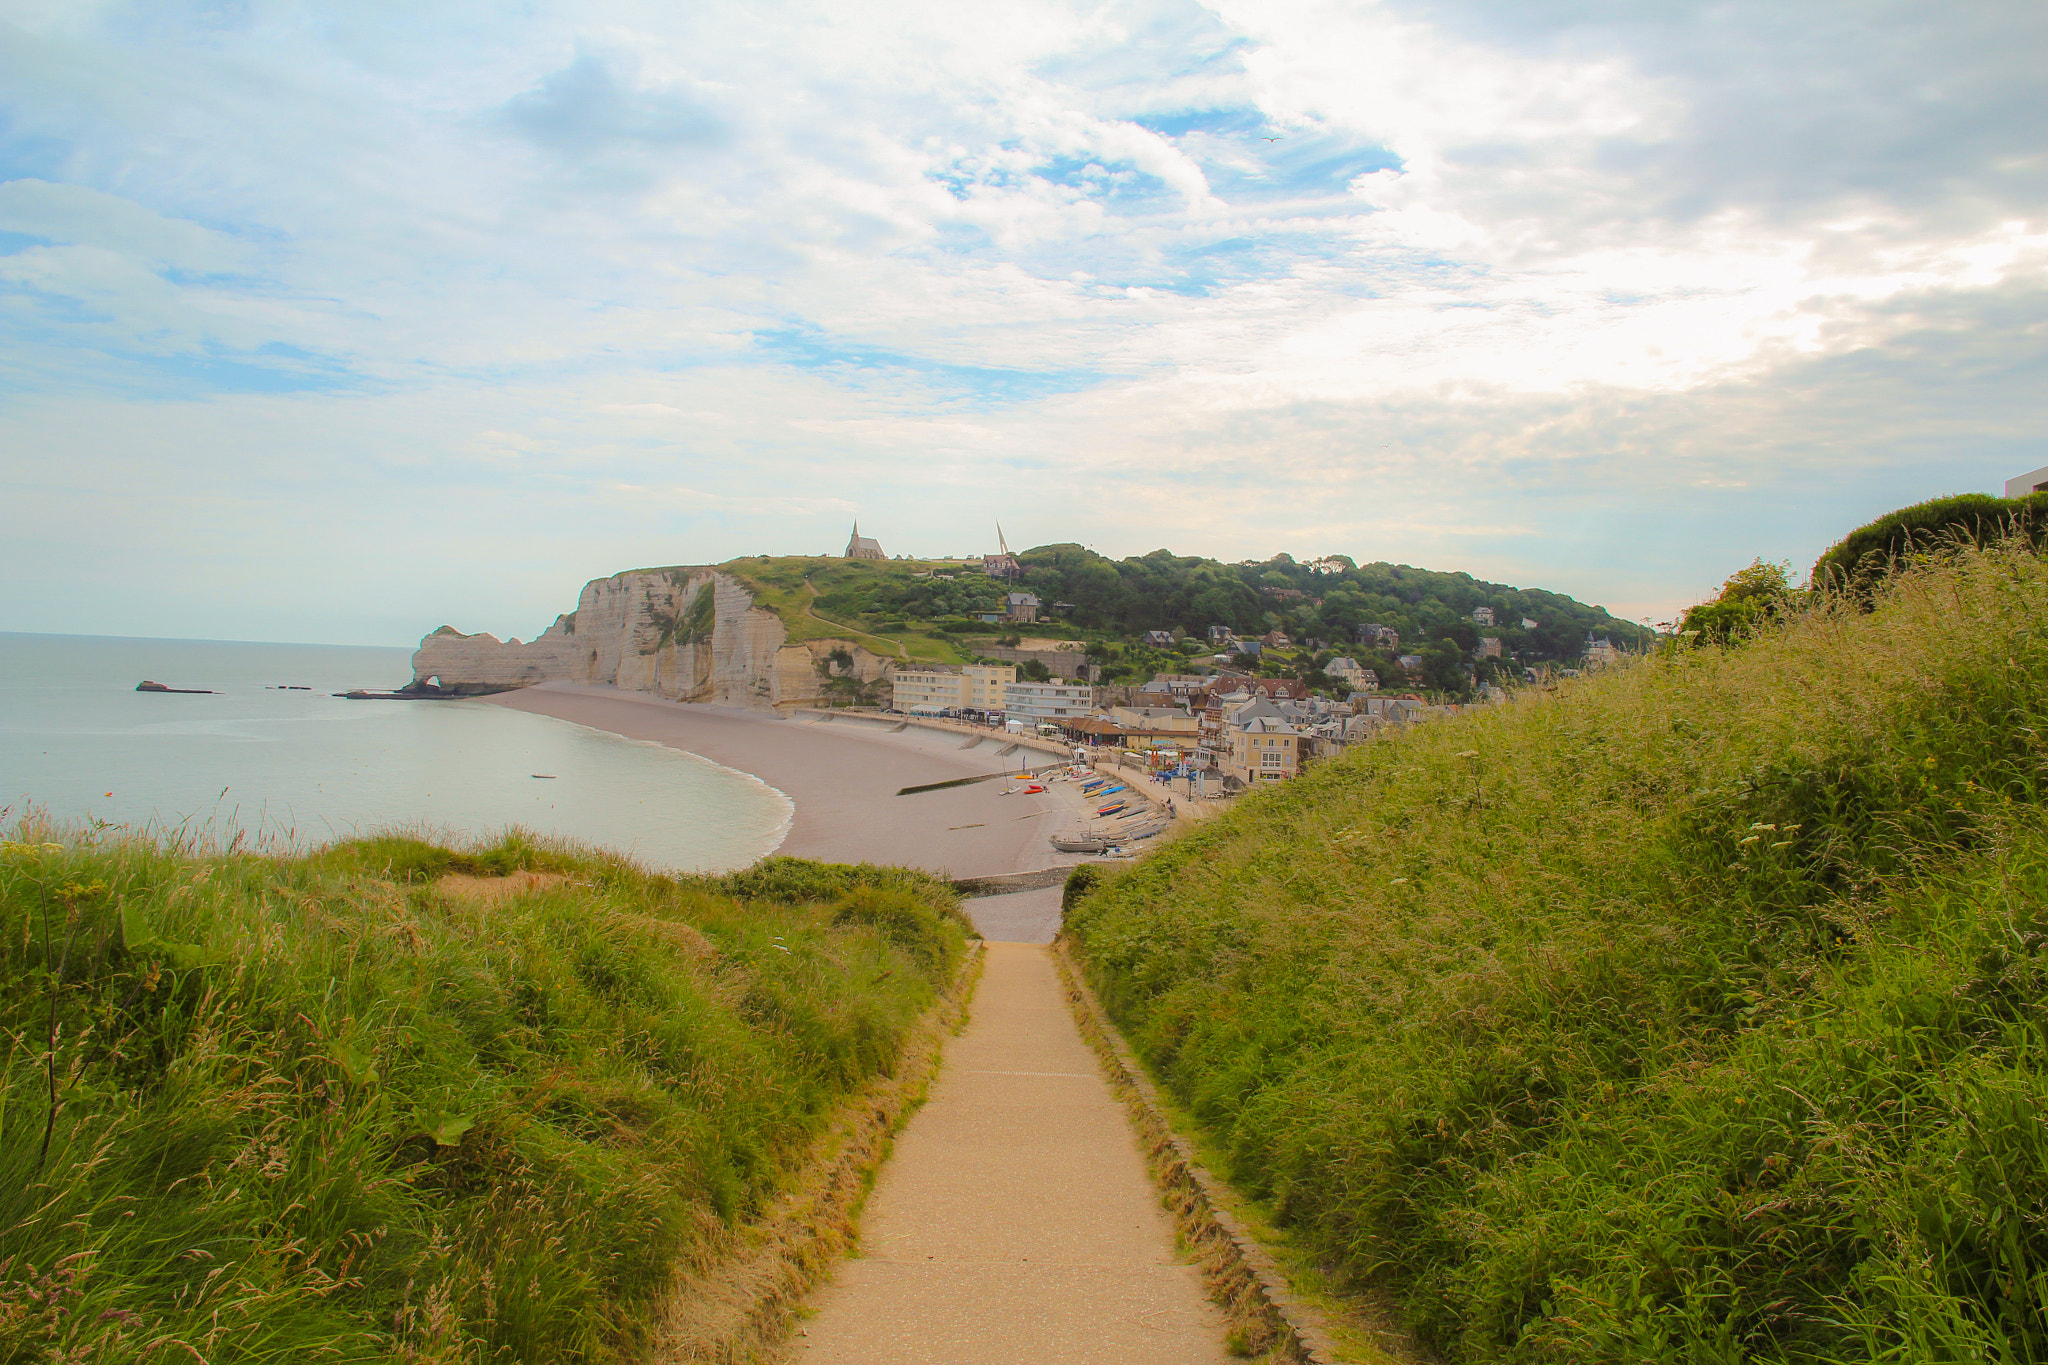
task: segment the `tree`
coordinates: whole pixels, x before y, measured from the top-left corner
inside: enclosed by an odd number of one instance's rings
[[[1431,644],[1423,653],[1423,672],[1427,685],[1434,690],[1459,697],[1467,695],[1471,687],[1464,666],[1463,652],[1453,640],[1439,639]]]
[[[1759,557],[1746,567],[1729,576],[1715,600],[1689,608],[1680,624],[1680,633],[1700,644],[1725,644],[1745,638],[1766,622],[1775,619],[1790,596],[1789,561],[1768,564]]]

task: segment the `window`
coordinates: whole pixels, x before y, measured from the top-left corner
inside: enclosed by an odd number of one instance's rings
[[[1261,769],[1281,769],[1284,765],[1284,756],[1279,750],[1269,750],[1261,755]]]

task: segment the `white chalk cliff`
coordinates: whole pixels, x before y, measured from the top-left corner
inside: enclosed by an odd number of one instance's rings
[[[849,640],[787,641],[787,629],[777,614],[755,606],[750,590],[733,577],[705,566],[627,572],[587,583],[576,607],[531,642],[501,641],[489,634],[465,635],[445,626],[424,638],[413,658],[414,680],[462,692],[498,691],[556,680],[613,685],[678,700],[764,707],[785,707],[819,700],[824,679],[818,665],[837,647],[853,657],[852,674],[865,683],[885,677],[892,663]]]

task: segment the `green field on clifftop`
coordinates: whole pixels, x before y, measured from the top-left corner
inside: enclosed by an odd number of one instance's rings
[[[1080,898],[1067,929],[1111,1012],[1240,1182],[1338,1279],[1387,1299],[1449,1361],[2048,1361],[2048,917],[2048,563],[2012,543],[1913,568],[1884,583],[1873,605],[1813,599],[1736,648],[1679,648],[1624,669],[1372,743],[1242,805]]]
[[[864,589],[875,583],[906,584],[922,571],[954,572],[961,566],[953,561],[859,560],[797,556],[757,556],[730,561],[717,567],[741,581],[754,593],[756,606],[774,612],[785,624],[791,644],[813,639],[850,638],[884,657],[902,657],[913,661],[956,664],[969,661],[953,639],[930,629],[927,622],[865,616],[858,612],[834,612],[818,606],[819,598],[833,593]]]

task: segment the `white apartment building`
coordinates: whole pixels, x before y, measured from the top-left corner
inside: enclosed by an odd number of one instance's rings
[[[1004,687],[1004,709],[1009,719],[1030,721],[1079,719],[1092,715],[1095,709],[1095,689],[1087,684],[1062,681],[1039,682],[1011,682]]]
[[[908,714],[934,715],[963,709],[1002,710],[1005,705],[1004,688],[1015,681],[1016,666],[1012,664],[976,665],[959,668],[933,666],[898,670],[891,675],[894,710]]]
[[[892,706],[896,711],[911,714],[935,715],[962,707],[965,679],[958,670],[929,668],[925,669],[898,669],[891,674],[893,693]]]

